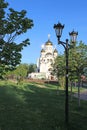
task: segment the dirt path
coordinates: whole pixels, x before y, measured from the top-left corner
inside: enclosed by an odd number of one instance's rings
[[[80,99],[85,100],[87,100],[87,90],[85,90],[85,91],[80,93]],[[77,92],[76,94],[74,94],[75,97],[79,97],[78,96]]]

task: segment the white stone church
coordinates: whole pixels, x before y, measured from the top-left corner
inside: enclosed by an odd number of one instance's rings
[[[52,42],[51,42],[49,37],[48,36],[48,41],[44,43],[46,44],[42,45],[41,51],[40,52],[40,56],[37,61],[37,72],[35,73],[31,73],[31,77],[35,79],[35,78],[38,79],[49,79],[50,80],[56,78],[51,74],[53,73],[51,73],[53,68],[52,65],[54,63],[54,59],[58,56],[58,52],[56,48],[54,47]]]

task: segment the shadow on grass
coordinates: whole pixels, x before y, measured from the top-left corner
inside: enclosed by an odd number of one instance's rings
[[[37,84],[25,84],[21,85],[5,84],[7,85],[2,85],[0,88],[0,129],[3,130],[67,130],[65,129],[64,120],[64,114],[65,96],[64,91],[59,90],[59,94],[57,96],[56,90],[56,86],[49,85],[43,86],[45,85],[40,86]],[[74,111],[74,106],[73,108],[71,111],[73,111],[69,114],[73,117],[70,119],[77,120],[77,117],[81,117],[79,113],[80,112]],[[72,123],[71,121],[70,127],[69,125],[70,130],[73,130],[73,128],[77,130],[81,130],[79,127],[79,129],[76,127],[79,126],[75,124],[75,121],[73,121]],[[72,107],[72,103],[70,103],[71,108]],[[76,126],[72,126],[72,125],[76,125]],[[87,130],[87,126],[86,129],[83,130]],[[75,117],[73,116],[74,114],[75,116]],[[78,114],[79,116],[77,116]],[[82,121],[82,118],[81,119]]]

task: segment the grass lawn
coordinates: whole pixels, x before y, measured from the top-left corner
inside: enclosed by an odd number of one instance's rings
[[[67,129],[64,122],[65,116],[64,112],[65,108],[65,94],[64,90],[60,89],[58,95],[56,91],[57,86],[56,85],[46,84],[40,85],[42,84],[29,83],[25,83],[18,85],[17,85],[14,83],[10,83],[2,81],[0,81],[0,130],[67,130]],[[69,123],[68,130],[87,130],[87,101],[81,101],[81,106],[82,107],[78,108],[78,100],[75,98],[74,97],[72,101],[69,100]]]

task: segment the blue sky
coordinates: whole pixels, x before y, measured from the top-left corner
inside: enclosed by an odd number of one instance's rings
[[[31,30],[28,30],[28,32],[22,36],[20,36],[17,40],[18,42],[28,38],[30,39],[30,46],[26,47],[22,52],[22,63],[28,63],[28,64],[32,63],[36,63],[37,59],[40,55],[41,45],[45,43],[48,39],[48,34],[50,34],[50,39],[56,47],[59,53],[63,53],[63,51],[64,51],[62,46],[57,44],[57,39],[55,34],[55,30],[53,29],[53,25],[58,23],[59,20],[62,24],[66,24],[65,25],[61,39],[61,40],[65,41],[66,38],[70,39],[68,34],[74,29],[76,31],[78,31],[78,35],[77,39],[78,41],[82,40],[86,45],[87,43],[87,14],[86,16],[87,10],[87,0],[6,0],[9,4],[9,6],[18,11],[20,11],[23,9],[27,11],[27,17],[33,20],[34,26]]]

